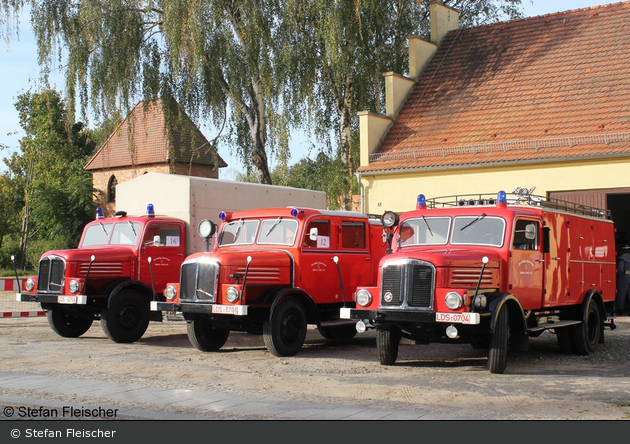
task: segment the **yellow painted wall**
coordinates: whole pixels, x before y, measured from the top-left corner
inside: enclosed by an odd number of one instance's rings
[[[516,187],[530,188],[535,186],[533,194],[544,196],[553,191],[586,190],[630,187],[630,159],[605,159],[599,160],[537,164],[527,164],[520,166],[495,166],[484,168],[451,169],[431,171],[423,171],[405,174],[372,175],[365,173],[360,177],[363,188],[363,213],[378,214],[388,210],[402,212],[415,209],[417,194],[424,194],[427,198],[443,196],[482,193],[497,193],[501,190],[511,193]]]

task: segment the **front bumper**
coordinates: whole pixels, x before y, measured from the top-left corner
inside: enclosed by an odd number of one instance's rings
[[[175,303],[155,301],[151,301],[150,307],[151,311],[178,312],[200,314],[219,314],[241,316],[247,316],[249,306],[245,305],[230,305],[208,304],[179,302]]]
[[[60,295],[40,294],[20,293],[16,293],[16,302],[33,302],[57,304],[78,305],[87,305],[88,296],[84,295]]]
[[[368,320],[373,323],[394,322],[401,322],[418,324],[425,323],[437,323],[460,324],[479,325],[481,317],[479,313],[472,312],[462,313],[443,313],[431,311],[399,310],[370,310],[346,308],[340,308],[340,318],[345,319]]]
[[[369,320],[375,322],[403,322],[426,323],[432,323],[436,322],[435,312],[422,312],[406,310],[404,311],[398,310],[394,311],[384,310],[370,310],[346,308],[341,308],[340,313],[340,318],[343,319]]]

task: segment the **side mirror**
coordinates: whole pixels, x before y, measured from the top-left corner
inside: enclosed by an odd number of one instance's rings
[[[318,229],[315,227],[314,227],[310,229],[309,235],[309,239],[313,241],[316,241],[318,236]]]
[[[536,237],[536,225],[534,224],[527,224],[525,228],[525,238],[529,240],[534,240]]]
[[[153,246],[160,246],[160,235],[154,235],[153,240]]]

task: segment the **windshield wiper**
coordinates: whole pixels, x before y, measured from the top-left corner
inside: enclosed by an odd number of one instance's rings
[[[265,235],[265,237],[268,237],[270,234],[276,227],[280,222],[282,219],[281,215],[280,218],[279,216],[273,225],[272,225]]]
[[[421,215],[422,220],[424,221],[427,228],[432,238],[434,236],[430,227],[427,221],[424,216],[425,215]]]
[[[129,221],[127,221],[131,228],[135,236],[137,237],[137,234],[134,227],[132,222],[128,220]]]
[[[475,219],[470,222],[460,229],[460,231],[462,231],[466,228],[472,225],[482,219],[486,217],[486,213],[483,213],[480,215]]]
[[[243,219],[239,219],[239,221],[237,229],[234,235],[234,242],[235,244],[238,239],[238,236],[243,225]]]
[[[99,221],[99,225],[100,225],[107,236],[109,236],[109,233],[107,232],[105,227],[102,222]]]

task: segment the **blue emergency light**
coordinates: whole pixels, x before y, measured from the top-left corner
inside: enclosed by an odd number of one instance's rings
[[[96,219],[99,219],[104,217],[104,213],[102,208],[100,207],[99,206],[96,210]]]
[[[296,216],[297,218],[298,213],[298,209],[294,207],[294,208],[291,209],[291,216],[295,218]]]
[[[219,213],[219,217],[221,220],[225,220],[226,216],[226,212],[222,211]]]
[[[154,205],[150,203],[147,206],[146,216],[149,217],[155,217]]]
[[[497,203],[500,204],[506,205],[507,203],[507,195],[505,191],[499,191],[497,199]]]
[[[417,202],[416,209],[426,209],[426,198],[424,194],[421,194],[417,196]]]

